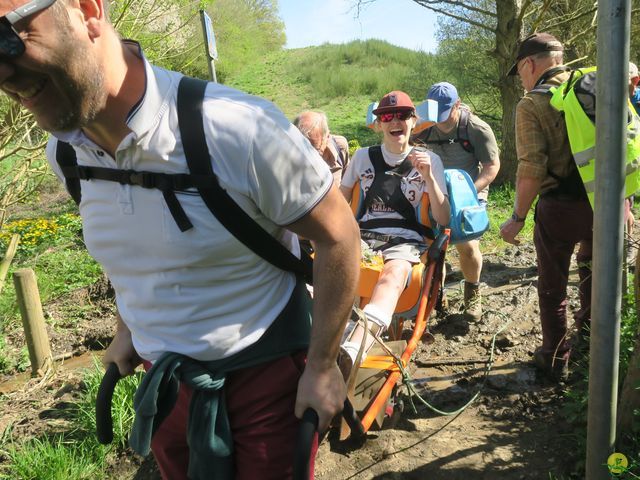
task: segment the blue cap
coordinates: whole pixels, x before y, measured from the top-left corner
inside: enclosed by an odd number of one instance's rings
[[[448,119],[452,108],[456,103],[459,98],[456,88],[451,84],[447,82],[440,82],[431,86],[427,94],[427,99],[433,100],[438,103],[438,111],[437,122],[442,122]]]

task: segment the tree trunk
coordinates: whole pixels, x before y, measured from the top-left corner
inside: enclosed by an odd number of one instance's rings
[[[495,184],[515,183],[515,178],[517,166],[517,159],[515,139],[515,110],[518,102],[522,95],[522,91],[520,87],[516,85],[512,78],[508,79],[503,79],[500,84],[501,99],[503,112],[502,125],[502,146],[500,158],[501,162],[501,166],[499,174],[496,180]]]
[[[496,47],[493,53],[498,63],[499,78],[497,84],[500,91],[503,114],[502,119],[502,135],[501,166],[496,182],[498,184],[515,181],[515,174],[517,166],[517,157],[515,145],[515,108],[522,95],[522,91],[518,78],[507,76],[509,70],[513,64],[518,43],[522,35],[523,27],[521,18],[522,0],[497,0],[496,5],[497,20],[496,31]]]

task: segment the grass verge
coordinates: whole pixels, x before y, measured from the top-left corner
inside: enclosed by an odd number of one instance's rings
[[[107,446],[98,443],[95,433],[95,398],[104,370],[96,360],[93,367],[84,372],[82,384],[84,388],[81,398],[68,412],[70,426],[65,432],[52,435],[46,434],[26,440],[14,440],[10,432],[0,444],[0,458],[5,457],[6,461],[0,464],[0,480],[103,480],[109,477],[109,465],[115,455],[126,448],[128,435],[134,420],[133,398],[141,378],[141,374],[124,378],[119,381],[114,392],[112,407],[114,442]]]

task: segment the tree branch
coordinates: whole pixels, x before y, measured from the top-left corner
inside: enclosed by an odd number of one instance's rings
[[[424,7],[425,8],[448,17],[455,19],[474,26],[489,32],[495,33],[495,28],[491,27],[487,25],[450,12],[449,11],[434,7],[435,6],[422,2],[426,2],[428,0],[412,0],[416,3]],[[442,2],[434,2],[437,3],[444,3]]]
[[[577,20],[587,15],[593,14],[597,12],[597,6],[589,9],[582,12],[577,12],[573,15],[569,16],[564,16],[559,19],[554,23],[544,25],[546,30],[551,30],[556,29],[566,24]]]
[[[531,30],[535,32],[538,28],[541,23],[542,23],[544,15],[547,11],[549,8],[551,4],[551,0],[544,0],[543,4],[539,9],[537,18],[532,22],[532,26]]]
[[[459,7],[470,11],[476,13],[494,18],[497,18],[497,14],[489,10],[482,9],[473,5],[465,4],[464,2],[456,0],[412,0],[416,3],[426,8],[430,8],[433,6],[439,6],[446,5],[454,7]]]

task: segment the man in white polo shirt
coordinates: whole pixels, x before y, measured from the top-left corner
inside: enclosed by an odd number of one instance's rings
[[[346,392],[336,361],[340,338],[351,307],[359,266],[359,232],[347,204],[334,186],[329,169],[305,139],[270,102],[215,84],[208,84],[202,104],[203,124],[211,164],[221,186],[247,214],[297,255],[296,232],[311,240],[315,248],[313,322],[310,329],[304,285],[291,273],[276,268],[243,245],[217,221],[194,189],[172,192],[193,227],[182,229],[174,214],[174,207],[161,190],[96,179],[82,179],[80,209],[88,251],[102,264],[115,289],[118,312],[118,329],[103,361],[116,363],[122,375],[130,374],[142,359],[153,373],[172,354],[171,373],[190,383],[181,385],[176,406],[156,430],[151,446],[165,479],[207,478],[220,464],[218,454],[223,450],[225,478],[289,478],[298,419],[309,406],[318,412],[320,430],[341,410]],[[63,172],[55,159],[61,145],[71,145],[79,167],[87,169],[189,174],[177,120],[176,94],[181,75],[148,64],[136,42],[121,41],[106,17],[106,0],[71,2],[63,0],[11,0],[2,3],[0,37],[0,88],[32,113],[40,126],[53,134],[46,151],[51,165],[62,180]],[[145,451],[148,432],[134,430],[133,443]],[[204,366],[216,369],[198,377],[188,369]],[[203,438],[194,438],[193,431],[201,432],[203,424],[215,428]],[[198,411],[200,405],[212,406],[212,394],[222,410]],[[233,433],[232,443],[224,443],[218,429]],[[192,417],[187,433],[188,401],[194,397]],[[294,332],[291,341],[277,329]],[[251,363],[253,351],[261,361]],[[214,416],[225,409],[227,418]]]

